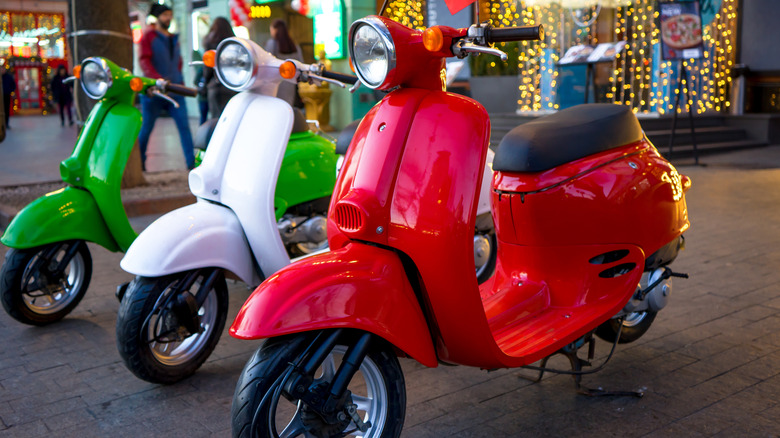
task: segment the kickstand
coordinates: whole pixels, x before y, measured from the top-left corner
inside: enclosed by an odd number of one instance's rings
[[[536,383],[540,382],[545,372],[548,371],[559,374],[569,374],[573,377],[577,393],[583,395],[591,397],[608,396],[628,396],[640,398],[645,394],[640,391],[607,391],[600,388],[594,389],[584,387],[581,383],[583,374],[588,374],[593,371],[582,371],[584,366],[592,366],[590,360],[592,360],[595,352],[595,339],[591,337],[587,340],[588,344],[588,360],[584,360],[577,356],[577,352],[584,343],[573,343],[563,348],[552,355],[543,359],[539,367],[526,366],[529,369],[538,370],[540,375],[535,379],[522,375],[518,376]],[[568,358],[571,365],[571,371],[566,371],[550,369],[546,368],[548,360],[556,354],[561,354]],[[598,367],[595,371],[602,367]]]

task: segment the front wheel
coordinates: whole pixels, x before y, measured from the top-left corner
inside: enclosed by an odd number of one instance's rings
[[[365,432],[358,431],[355,423],[342,411],[335,422],[326,421],[301,400],[289,400],[282,390],[285,375],[290,371],[290,364],[296,361],[304,351],[312,337],[303,334],[267,340],[247,363],[238,381],[231,409],[233,436],[242,438],[255,437],[296,437],[329,436],[398,437],[402,429],[405,412],[405,391],[403,375],[397,359],[390,349],[375,349],[369,352],[350,382],[348,388],[347,403],[356,405],[357,414],[362,422],[370,425]],[[315,373],[312,387],[332,381],[348,348],[344,345],[336,345]]]
[[[132,281],[123,297],[118,313],[116,326],[117,346],[127,368],[141,379],[155,383],[171,384],[190,376],[205,362],[217,344],[225,324],[228,306],[227,286],[222,271],[217,268],[211,268],[159,277],[137,277]],[[200,293],[206,294],[202,306],[197,305],[196,297],[202,288],[208,288]]]
[[[92,271],[92,261],[88,247],[84,241],[67,241],[26,249],[10,249],[6,254],[6,259],[0,272],[0,300],[7,313],[15,319],[23,323],[41,326],[61,320],[75,308],[83,297],[89,285]]]

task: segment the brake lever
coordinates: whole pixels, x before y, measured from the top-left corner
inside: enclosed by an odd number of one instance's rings
[[[180,106],[178,102],[177,102],[172,98],[164,93],[161,92],[157,89],[150,88],[147,92],[149,94],[162,98],[170,103],[174,105],[175,108],[179,108]]]
[[[192,61],[187,64],[190,66],[201,66],[206,64],[202,61]]]
[[[321,76],[317,74],[311,72],[307,72],[308,77],[312,78],[339,86],[342,88],[346,88],[345,84],[339,81]]]
[[[74,76],[69,76],[63,80],[63,83],[67,83],[74,82],[77,78]]]
[[[351,93],[355,93],[358,88],[360,87],[361,83],[358,79],[353,86],[349,88],[349,92]]]
[[[508,61],[508,55],[504,52],[500,50],[494,48],[481,46],[476,44],[466,42],[466,43],[459,44],[456,46],[458,53],[454,53],[458,56],[462,53],[468,54],[469,53],[476,53],[492,55],[497,56],[503,61]]]

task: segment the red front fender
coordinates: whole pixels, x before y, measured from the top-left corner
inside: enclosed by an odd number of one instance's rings
[[[378,335],[424,365],[431,367],[437,366],[437,359],[428,326],[398,255],[391,251],[363,244],[352,243],[340,249],[305,259],[283,268],[260,285],[245,302],[230,329],[231,336],[242,339],[269,338],[293,333],[339,327],[359,329]]]

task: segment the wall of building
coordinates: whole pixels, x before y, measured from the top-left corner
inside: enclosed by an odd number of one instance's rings
[[[67,14],[68,10],[68,3],[65,1],[39,1],[17,0],[5,0],[0,2],[0,7],[4,10],[34,12],[41,12],[60,13]]]
[[[741,11],[742,16],[741,21],[742,26],[741,55],[740,63],[745,64],[753,71],[780,71],[780,27],[777,22],[780,17],[780,0],[742,0]]]

